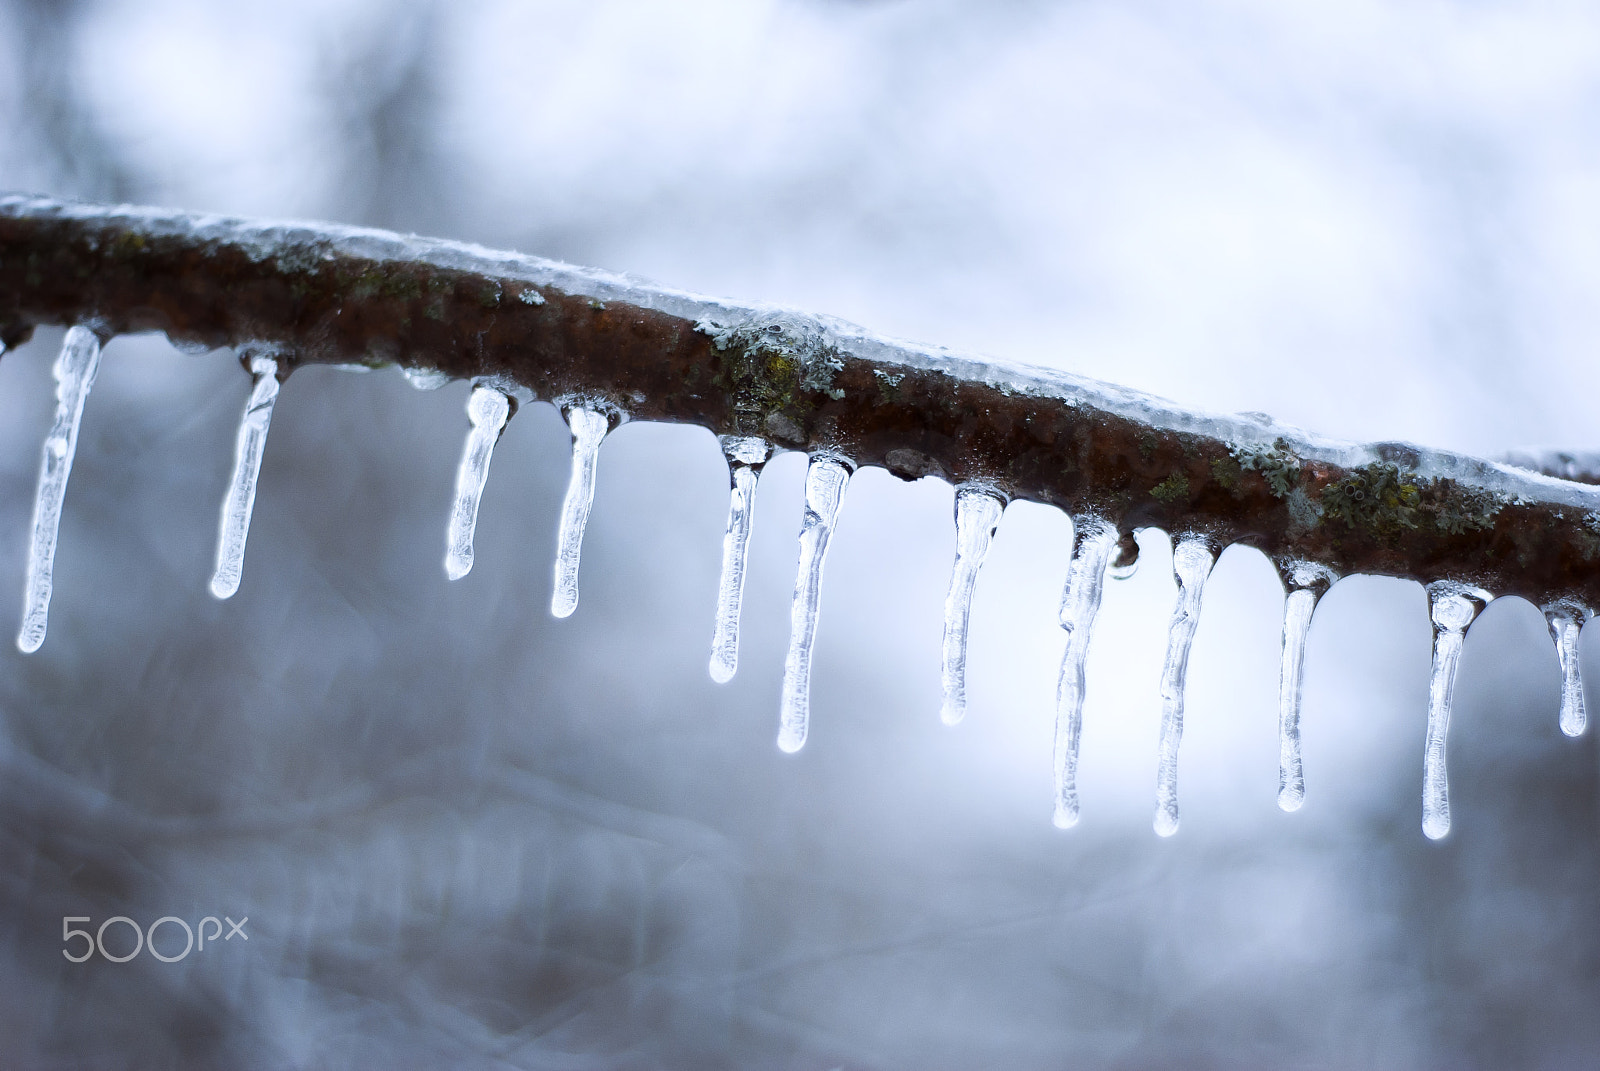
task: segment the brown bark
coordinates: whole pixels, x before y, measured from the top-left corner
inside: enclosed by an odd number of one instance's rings
[[[13,346],[40,324],[86,323],[103,336],[161,330],[176,342],[218,347],[257,343],[280,346],[286,374],[302,363],[394,363],[467,377],[498,376],[557,404],[583,401],[640,419],[694,423],[720,434],[758,434],[787,449],[835,451],[859,465],[880,465],[907,479],[930,474],[1061,507],[1071,513],[1097,512],[1126,530],[1149,525],[1254,545],[1275,559],[1310,558],[1340,571],[1459,580],[1542,603],[1562,595],[1600,606],[1600,489],[1513,472],[1471,459],[1394,444],[1360,448],[1310,441],[1251,418],[1219,421],[1068,377],[946,357],[942,352],[871,338],[846,324],[710,301],[601,273],[466,246],[335,227],[255,223],[13,197],[0,200],[0,339]]]

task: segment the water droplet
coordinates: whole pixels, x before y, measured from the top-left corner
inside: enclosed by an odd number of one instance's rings
[[[457,474],[455,494],[447,528],[447,546],[444,567],[449,580],[463,578],[471,569],[474,561],[475,526],[492,459],[492,452],[510,417],[511,403],[505,394],[491,386],[475,383],[466,405],[470,426]]]
[[[566,412],[566,416],[573,435],[573,446],[571,476],[563,504],[559,525],[552,612],[556,618],[564,618],[573,614],[578,602],[578,577],[581,546],[594,495],[598,450],[610,426],[607,417],[598,411],[575,406]]]
[[[1177,759],[1182,736],[1187,665],[1200,614],[1203,588],[1217,557],[1208,539],[1195,533],[1179,537],[1173,552],[1173,568],[1178,587],[1177,600],[1169,629],[1168,644],[1163,666],[1161,688],[1163,707],[1160,735],[1157,780],[1157,805],[1154,820],[1155,832],[1166,838],[1177,832],[1180,817],[1177,793]]]
[[[726,436],[721,441],[730,469],[730,509],[724,538],[716,617],[709,671],[714,682],[725,683],[733,678],[737,668],[741,609],[753,512],[753,500],[761,467],[771,455],[772,444],[755,437]]]
[[[966,666],[972,602],[979,570],[990,546],[1004,508],[1002,500],[984,489],[965,487],[957,491],[955,499],[957,550],[945,606],[941,675],[943,695],[941,718],[946,725],[958,724],[966,714]]]
[[[1099,517],[1087,516],[1075,519],[1073,552],[1059,610],[1059,622],[1068,635],[1058,682],[1054,750],[1055,826],[1065,829],[1076,825],[1079,819],[1079,800],[1076,782],[1083,706],[1086,692],[1086,661],[1094,623],[1100,605],[1109,562],[1119,540],[1116,528]]]
[[[99,369],[101,346],[96,334],[82,326],[75,326],[67,332],[60,352],[52,367],[56,382],[57,411],[45,442],[34,509],[25,584],[24,615],[17,642],[20,650],[28,654],[40,648],[47,632],[48,610],[53,588],[53,564],[65,491],[70,473],[85,402]]]
[[[1117,546],[1117,552],[1110,565],[1108,574],[1112,579],[1121,581],[1133,578],[1137,573],[1140,557],[1140,549],[1134,534],[1130,532],[1121,534]]]
[[[235,594],[240,584],[245,550],[264,450],[279,389],[277,360],[262,354],[250,354],[249,369],[253,378],[252,389],[237,432],[234,468],[222,507],[216,566],[209,588],[214,598],[225,599]]]
[[[811,458],[805,481],[805,510],[799,539],[800,547],[797,577],[791,610],[791,633],[782,688],[778,745],[785,752],[799,751],[808,736],[810,669],[818,618],[822,574],[827,548],[851,472],[842,460],[820,454]]]

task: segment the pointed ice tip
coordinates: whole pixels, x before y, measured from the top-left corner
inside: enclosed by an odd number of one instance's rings
[[[1069,808],[1058,802],[1055,809],[1052,820],[1055,827],[1063,830],[1073,828],[1078,824],[1080,816],[1078,811],[1073,808]]]
[[[1286,789],[1279,792],[1277,799],[1278,806],[1284,813],[1294,813],[1303,807],[1304,797],[1303,792],[1297,793]]]
[[[799,751],[806,744],[806,735],[802,732],[795,732],[785,729],[780,731],[777,741],[778,746],[782,751],[792,754]]]
[[[576,589],[559,588],[552,597],[551,613],[555,618],[562,619],[569,617],[574,613],[578,603],[578,593]]]
[[[237,592],[240,581],[238,577],[226,577],[219,574],[213,577],[209,584],[210,595],[219,600],[225,600],[231,597]]]
[[[447,554],[444,563],[444,567],[448,580],[453,581],[461,579],[471,571],[473,563],[473,556],[467,555]]]
[[[1425,817],[1422,826],[1424,834],[1431,840],[1438,840],[1444,837],[1450,832],[1451,822],[1448,815],[1430,815]]]
[[[1176,834],[1179,827],[1179,820],[1177,815],[1170,812],[1163,808],[1157,810],[1153,824],[1154,830],[1159,837],[1168,838]]]
[[[735,676],[736,666],[722,658],[717,654],[713,654],[709,664],[709,675],[716,684],[726,684]]]
[[[1571,738],[1577,738],[1583,736],[1586,730],[1586,720],[1581,719],[1574,721],[1564,719],[1561,723],[1561,729],[1564,734]]]
[[[941,708],[940,715],[942,723],[947,726],[955,726],[961,723],[964,719],[966,712],[965,705],[950,701],[946,701]]]

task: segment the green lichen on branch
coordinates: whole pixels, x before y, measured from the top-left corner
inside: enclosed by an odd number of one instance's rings
[[[1225,490],[1232,491],[1237,487],[1239,479],[1242,475],[1242,467],[1236,459],[1230,455],[1213,459],[1210,465],[1211,469],[1212,479]]]
[[[846,392],[834,385],[838,373],[844,369],[844,360],[819,324],[789,313],[772,313],[731,325],[703,319],[695,324],[696,330],[709,336],[719,361],[717,385],[729,393],[739,430],[746,434],[764,434],[786,442],[804,441],[814,411],[823,399],[841,400]]]
[[[1172,474],[1151,490],[1150,494],[1160,502],[1170,505],[1188,500],[1190,493],[1190,483],[1186,474],[1180,471]]]
[[[1330,522],[1342,522],[1347,529],[1369,531],[1388,540],[1405,531],[1419,527],[1420,493],[1414,479],[1407,479],[1394,464],[1376,463],[1352,471],[1345,477],[1324,490],[1320,500],[1324,519]]]
[[[1451,479],[1425,479],[1392,463],[1379,462],[1353,469],[1343,478],[1323,490],[1320,501],[1323,517],[1330,522],[1342,522],[1347,529],[1367,531],[1381,540],[1393,541],[1408,532],[1429,528],[1442,535],[1455,536],[1477,531],[1491,531],[1504,502],[1492,492],[1463,485]]]
[[[1274,496],[1281,498],[1287,497],[1299,483],[1304,462],[1284,439],[1278,438],[1271,447],[1234,447],[1232,453],[1240,470],[1260,473]]]

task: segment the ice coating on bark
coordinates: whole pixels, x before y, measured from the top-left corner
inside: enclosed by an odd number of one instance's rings
[[[273,411],[279,392],[277,361],[269,355],[255,354],[250,357],[250,371],[253,377],[252,389],[237,432],[234,468],[222,508],[216,566],[208,589],[215,598],[226,599],[235,594],[241,581],[245,550],[261,466]]]
[[[805,481],[805,506],[801,530],[798,569],[791,611],[791,632],[782,687],[778,747],[787,752],[799,751],[808,735],[810,671],[818,618],[822,575],[827,548],[851,472],[843,461],[823,454],[811,458]]]
[[[579,406],[569,409],[566,415],[573,437],[572,470],[559,521],[554,589],[551,611],[556,618],[564,618],[573,614],[578,602],[578,577],[581,546],[594,495],[598,450],[610,426],[607,416],[596,410]]]
[[[461,579],[471,570],[474,559],[474,535],[482,496],[488,476],[494,447],[509,418],[511,408],[510,401],[505,394],[491,386],[475,383],[466,406],[471,425],[458,469],[454,499],[447,529],[447,547],[444,565],[449,580]]]
[[[753,500],[761,468],[772,453],[771,443],[755,437],[727,436],[720,440],[729,465],[731,490],[728,520],[724,538],[715,625],[709,669],[710,675],[716,683],[725,683],[733,678],[737,668],[741,610],[753,513]]]
[[[1579,655],[1579,637],[1584,624],[1594,615],[1589,609],[1569,600],[1560,600],[1545,607],[1544,612],[1551,635],[1556,647],[1562,678],[1559,724],[1562,732],[1570,737],[1582,736],[1586,728],[1586,711]]]
[[[1280,744],[1278,804],[1284,812],[1294,812],[1302,806],[1305,792],[1300,725],[1305,651],[1310,624],[1318,601],[1337,577],[1325,566],[1305,561],[1291,561],[1282,566],[1287,588],[1285,601],[1280,670],[1279,715]]]
[[[960,488],[955,496],[955,516],[957,547],[950,585],[945,604],[941,673],[942,691],[941,719],[947,726],[959,723],[966,714],[966,665],[972,603],[979,570],[987,554],[1004,508],[1004,503],[992,493],[979,488]]]
[[[1153,825],[1156,832],[1163,837],[1174,835],[1179,827],[1179,808],[1177,796],[1177,759],[1182,736],[1187,666],[1191,647],[1197,629],[1204,584],[1217,557],[1206,537],[1191,534],[1180,537],[1173,550],[1173,568],[1178,588],[1177,599],[1170,627],[1161,683],[1163,709],[1160,733],[1157,779],[1157,803]]]
[[[1060,606],[1059,620],[1067,635],[1058,684],[1053,763],[1055,797],[1053,821],[1058,828],[1071,828],[1079,821],[1079,800],[1076,782],[1082,714],[1085,695],[1085,669],[1094,621],[1099,609],[1109,564],[1119,539],[1116,528],[1101,518],[1089,516],[1075,519],[1073,552]]]
[[[53,564],[65,491],[73,462],[84,405],[99,368],[101,346],[98,337],[86,327],[74,326],[66,333],[61,350],[52,368],[56,384],[57,411],[44,443],[33,516],[25,585],[24,616],[16,644],[23,653],[35,652],[42,644],[47,630],[49,605],[53,586]]]
[[[1593,484],[1600,483],[1600,452],[1530,447],[1507,452],[1501,459],[1506,464],[1557,478]]]
[[[1451,582],[1437,582],[1428,587],[1434,636],[1425,749],[1422,829],[1429,839],[1440,839],[1450,831],[1451,820],[1446,759],[1446,742],[1453,701],[1453,691],[1465,632],[1489,597],[1486,593]]]

